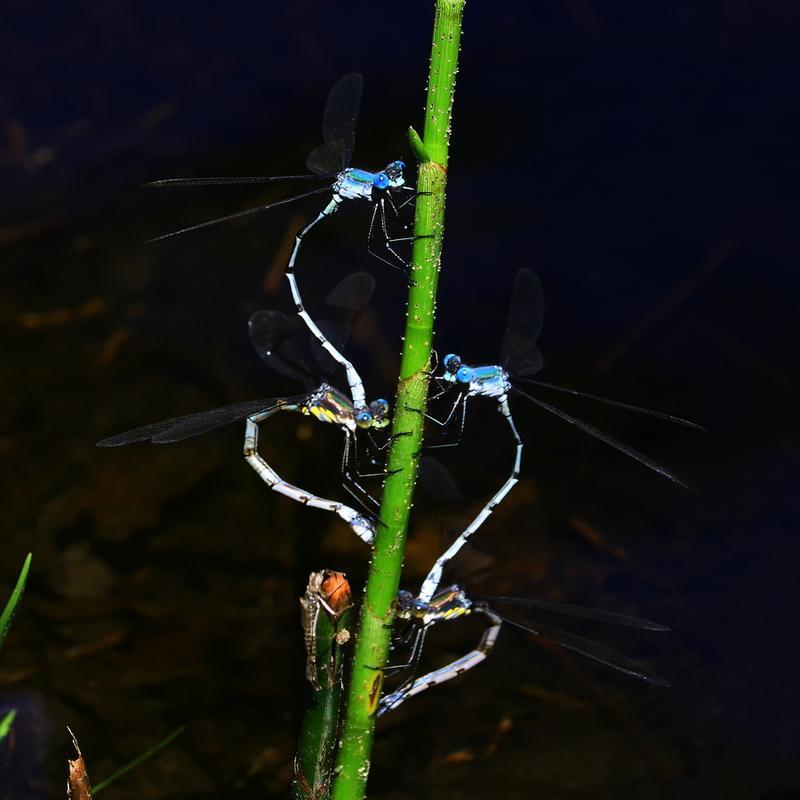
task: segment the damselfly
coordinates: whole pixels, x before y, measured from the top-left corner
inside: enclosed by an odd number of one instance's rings
[[[668,681],[643,668],[634,661],[604,645],[582,636],[562,630],[545,622],[525,622],[514,620],[497,612],[488,603],[514,606],[545,613],[653,631],[668,631],[667,627],[644,619],[593,608],[530,598],[470,598],[460,586],[454,585],[438,592],[430,601],[425,601],[406,591],[399,592],[396,604],[396,619],[412,621],[415,628],[408,666],[415,671],[420,659],[425,638],[430,628],[439,622],[453,620],[472,614],[480,614],[486,618],[487,626],[476,648],[445,666],[417,678],[409,678],[396,690],[381,698],[378,713],[383,714],[396,708],[408,698],[456,677],[483,661],[492,650],[504,622],[606,665],[616,670],[655,685],[665,687],[669,686]]]
[[[435,379],[439,390],[433,393],[431,399],[436,399],[452,391],[457,391],[458,395],[446,418],[442,420],[427,414],[429,419],[448,428],[458,418],[458,442],[463,434],[468,399],[472,397],[487,397],[495,400],[499,411],[509,425],[516,447],[514,467],[507,481],[459,537],[435,563],[423,584],[419,597],[422,602],[429,602],[438,588],[445,564],[453,558],[518,481],[523,445],[508,405],[508,396],[512,392],[524,397],[539,407],[627,455],[671,481],[686,486],[670,472],[645,455],[590,424],[573,416],[519,388],[520,382],[602,402],[629,411],[665,420],[702,431],[701,426],[681,418],[534,380],[532,376],[539,372],[543,364],[542,356],[536,343],[543,325],[544,305],[540,282],[531,270],[522,268],[516,274],[506,331],[502,342],[499,365],[470,366],[463,363],[459,354],[447,354],[442,362],[443,373]]]
[[[381,399],[371,402],[368,408],[357,411],[346,396],[324,381],[314,387],[313,376],[330,370],[336,364],[323,352],[317,352],[316,366],[304,352],[291,319],[279,311],[266,310],[253,314],[249,322],[249,332],[252,345],[264,363],[285,375],[302,378],[310,391],[306,394],[289,397],[254,400],[149,424],[98,442],[99,447],[116,447],[144,441],[160,444],[177,442],[217,429],[237,421],[246,420],[244,454],[247,461],[271,489],[310,507],[333,512],[346,522],[363,541],[371,543],[374,534],[375,520],[342,503],[322,498],[284,481],[258,452],[259,424],[280,411],[296,412],[339,427],[345,435],[342,470],[344,484],[356,497],[367,494],[356,478],[351,458],[357,452],[356,431],[388,426],[388,402]],[[344,279],[329,296],[327,304],[337,307],[347,319],[325,324],[328,336],[342,350],[349,337],[352,322],[369,301],[374,288],[374,279],[366,273],[355,273]]]
[[[359,73],[350,73],[339,79],[330,90],[323,115],[323,144],[315,148],[308,157],[307,166],[311,174],[287,176],[180,178],[162,179],[146,185],[154,187],[184,187],[259,184],[288,180],[324,180],[326,185],[306,192],[165,234],[150,241],[157,241],[241,217],[251,215],[304,198],[323,193],[331,193],[331,199],[322,211],[297,234],[286,272],[296,310],[311,332],[346,371],[353,405],[358,411],[366,406],[363,384],[351,363],[333,347],[305,310],[294,273],[298,252],[304,236],[322,220],[334,214],[345,200],[363,200],[373,205],[367,240],[367,248],[370,253],[391,266],[407,270],[408,264],[392,246],[397,243],[412,240],[409,236],[390,238],[387,220],[387,206],[399,221],[399,210],[415,196],[413,188],[405,186],[404,173],[405,164],[401,160],[392,161],[382,171],[374,172],[350,167],[355,139],[355,132],[364,80]],[[393,260],[389,260],[372,248],[378,217],[385,249]],[[411,193],[404,201],[395,203],[394,195],[399,192]]]

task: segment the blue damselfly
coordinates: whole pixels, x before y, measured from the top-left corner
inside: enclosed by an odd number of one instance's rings
[[[346,371],[352,402],[357,411],[366,407],[363,383],[353,366],[328,340],[305,310],[294,272],[300,246],[305,235],[322,220],[334,214],[345,200],[364,200],[373,206],[367,239],[368,251],[384,262],[407,271],[409,265],[392,246],[399,242],[412,240],[410,236],[392,238],[388,231],[387,206],[399,221],[399,210],[415,196],[414,189],[405,185],[404,174],[405,164],[399,160],[392,161],[381,170],[376,172],[350,167],[355,140],[355,132],[363,86],[362,75],[352,72],[339,79],[328,94],[323,117],[323,144],[315,148],[307,158],[307,167],[311,174],[284,176],[172,178],[155,181],[146,185],[154,187],[188,187],[259,184],[293,180],[324,181],[324,185],[309,191],[243,211],[180,229],[151,240],[157,241],[227,221],[262,212],[297,200],[324,193],[331,193],[331,199],[322,211],[296,235],[286,272],[296,310],[317,340]],[[384,246],[392,261],[371,248],[379,217]],[[404,201],[395,203],[394,195],[399,192],[410,192]]]
[[[537,342],[543,324],[544,304],[540,281],[531,270],[522,268],[516,275],[506,330],[501,348],[500,363],[496,365],[472,366],[464,364],[460,356],[452,353],[445,356],[442,362],[442,374],[434,379],[439,389],[430,396],[434,400],[452,391],[459,393],[444,421],[427,414],[429,419],[446,428],[458,419],[456,444],[462,439],[468,398],[485,397],[495,400],[498,410],[509,425],[516,448],[513,469],[508,479],[459,537],[437,560],[424,581],[419,597],[422,602],[429,602],[438,588],[444,567],[483,523],[518,481],[523,444],[510,410],[508,400],[509,394],[514,392],[582,431],[620,451],[678,485],[686,486],[669,471],[639,451],[617,440],[598,428],[555,407],[519,387],[519,382],[597,401],[629,411],[657,418],[698,430],[703,430],[699,425],[678,417],[539,381],[533,379],[544,364]]]

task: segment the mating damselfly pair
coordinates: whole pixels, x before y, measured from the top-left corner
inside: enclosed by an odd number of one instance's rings
[[[400,214],[416,195],[405,183],[403,161],[395,160],[376,173],[350,167],[362,89],[361,75],[349,74],[338,81],[329,93],[323,117],[323,142],[306,160],[310,174],[273,177],[170,178],[150,184],[159,187],[193,187],[271,183],[284,180],[323,181],[321,187],[156,237],[163,239],[265,211],[304,198],[329,192],[330,202],[298,232],[285,269],[296,313],[311,337],[300,337],[292,319],[278,310],[264,310],[251,316],[248,325],[251,343],[262,361],[280,374],[304,382],[305,394],[249,401],[152,423],[101,441],[98,445],[111,447],[145,441],[162,444],[180,441],[238,421],[245,424],[244,457],[270,489],[307,506],[337,514],[367,544],[372,543],[378,525],[377,502],[362,484],[362,478],[382,476],[382,454],[392,438],[384,435],[391,419],[388,401],[379,398],[368,403],[360,374],[344,354],[351,328],[371,299],[375,280],[365,272],[347,276],[328,296],[326,318],[314,319],[303,303],[295,273],[302,241],[311,229],[337,212],[345,200],[363,200],[373,206],[366,243],[370,253],[407,273],[409,265],[394,247],[412,239]],[[465,432],[468,401],[476,396],[490,398],[508,425],[515,451],[511,474],[471,522],[433,564],[417,595],[401,591],[397,601],[397,617],[417,628],[408,664],[412,674],[399,689],[386,695],[380,705],[381,713],[397,707],[403,700],[466,671],[489,655],[504,618],[484,599],[468,597],[461,585],[439,589],[445,569],[517,483],[522,466],[523,441],[508,401],[512,394],[524,397],[535,406],[611,446],[672,481],[682,483],[653,460],[596,427],[561,410],[538,396],[538,390],[566,392],[691,427],[699,427],[683,419],[534,380],[543,363],[537,342],[542,327],[544,303],[538,278],[528,269],[518,270],[498,364],[474,366],[451,351],[433,371],[431,401],[447,405],[443,416],[417,408],[436,427],[430,448],[458,445]],[[341,467],[343,485],[359,502],[361,509],[316,495],[283,479],[258,451],[260,429],[275,413],[290,411],[339,427],[345,438]],[[453,663],[420,678],[414,676],[429,629],[437,623],[478,613],[490,623],[478,647]],[[627,673],[658,684],[665,682],[603,646],[544,623],[535,627],[512,623]],[[540,611],[652,630],[663,630],[656,623],[599,610],[529,599],[522,602]],[[336,368],[345,370],[349,398],[331,383]],[[402,236],[390,235],[390,221],[404,227]],[[360,452],[368,452],[368,469],[361,469]],[[381,236],[383,253],[373,248],[375,235]]]

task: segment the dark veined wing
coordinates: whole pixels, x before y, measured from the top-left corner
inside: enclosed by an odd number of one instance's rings
[[[323,116],[323,144],[314,149],[307,159],[307,167],[313,174],[324,175],[341,171],[350,165],[355,141],[355,131],[360,105],[363,87],[363,77],[358,73],[349,73],[340,78],[331,89],[327,98]]]
[[[148,243],[159,241],[189,232],[194,231],[215,225],[224,222],[243,217],[260,213],[269,209],[293,202],[297,200],[330,191],[330,186],[327,185],[311,191],[242,211],[231,214],[164,234],[148,240]]]
[[[275,410],[303,398],[280,398],[253,400],[206,411],[173,418],[143,426],[99,441],[95,446],[102,447],[116,447],[146,441],[159,444],[175,442],[203,434],[264,411]]]
[[[536,623],[530,625],[513,620],[502,618],[509,624],[525,631],[542,637],[560,646],[573,651],[604,664],[616,670],[658,686],[669,687],[671,683],[662,677],[643,668],[633,660],[604,645],[579,635],[566,632],[550,626]]]
[[[671,630],[666,626],[649,620],[596,608],[550,601],[536,598],[504,597],[482,597],[474,596],[478,599],[488,601],[492,606],[496,603],[536,609],[547,613],[607,623],[640,629],[665,632]]]
[[[597,401],[608,405],[639,414],[660,419],[687,427],[695,430],[706,431],[704,427],[698,424],[682,418],[661,412],[617,401],[569,388],[560,386],[537,380],[528,379],[524,382],[552,390],[568,394],[572,396],[585,398]]]
[[[507,326],[500,352],[500,364],[513,376],[527,377],[534,374],[542,368],[543,360],[536,343],[541,332],[544,315],[544,303],[541,285],[538,278],[532,270],[521,268],[516,274],[512,293]]]
[[[189,178],[172,178],[156,180],[142,184],[147,188],[203,187],[212,186],[261,184],[291,180],[320,180],[325,177],[334,177],[335,173],[325,176],[316,174],[312,175],[264,176],[199,177]]]
[[[690,488],[666,469],[639,451],[621,442],[598,428],[559,409],[523,391],[517,387],[513,387],[514,391],[540,407],[593,437],[607,444],[642,464],[662,476],[686,489]]]
[[[254,313],[249,319],[248,328],[251,343],[262,361],[276,371],[285,376],[302,380],[309,390],[316,388],[313,372],[301,345],[298,334],[301,327],[297,317],[289,317],[282,312],[275,310],[263,310]]]

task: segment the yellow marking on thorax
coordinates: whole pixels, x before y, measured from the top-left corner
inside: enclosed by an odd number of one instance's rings
[[[336,414],[330,409],[315,405],[309,409],[310,414],[321,421],[331,423],[336,421]]]

